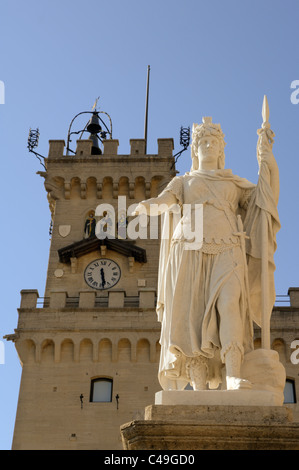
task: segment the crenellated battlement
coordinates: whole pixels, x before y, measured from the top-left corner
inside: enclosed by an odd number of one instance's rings
[[[97,295],[97,291],[84,289],[80,291],[78,296],[74,297],[70,297],[67,291],[63,290],[55,290],[51,291],[49,296],[41,299],[37,290],[21,290],[21,298],[20,309],[38,309],[43,308],[54,309],[108,309],[124,308],[151,309],[155,309],[156,303],[156,288],[139,288],[138,296],[126,296],[126,292],[122,289],[112,289],[107,291],[106,295]]]
[[[148,158],[153,157],[162,157],[169,158],[173,157],[174,143],[173,138],[157,138],[158,149],[158,153],[147,155],[146,152],[146,143],[145,139],[130,139],[130,155],[118,155],[119,140],[115,139],[103,140],[103,153],[100,155],[92,155],[92,141],[89,139],[83,139],[77,140],[76,153],[65,155],[66,148],[65,147],[65,140],[49,140],[49,146],[48,161],[64,158],[65,161],[71,158],[71,161],[75,161],[79,158],[84,158],[93,159],[99,162],[104,161],[105,157],[117,156],[124,157],[135,156]]]

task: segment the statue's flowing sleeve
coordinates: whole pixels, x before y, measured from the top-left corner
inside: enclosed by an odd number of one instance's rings
[[[164,293],[165,277],[169,256],[170,246],[173,233],[176,226],[181,217],[176,211],[168,210],[161,215],[161,237],[159,259],[158,281],[157,292],[157,304],[156,308],[158,321],[162,322],[164,307]],[[182,208],[183,202],[183,176],[175,176],[169,183],[160,195],[168,191],[175,195],[178,205]]]
[[[276,204],[272,189],[270,185],[270,171],[266,163],[262,163],[260,169],[259,179],[255,189],[252,193],[248,206],[244,222],[244,227],[249,238],[246,242],[246,247],[248,266],[248,274],[250,290],[250,300],[253,319],[257,325],[261,326],[261,301],[262,297],[261,286],[261,264],[262,256],[267,256],[268,260],[268,295],[269,317],[271,316],[272,310],[275,300],[274,270],[275,271],[274,255],[277,246],[276,241],[276,235],[280,228],[280,222]],[[261,242],[264,222],[267,227],[268,241],[267,246],[263,246]],[[263,249],[267,253],[262,253]]]

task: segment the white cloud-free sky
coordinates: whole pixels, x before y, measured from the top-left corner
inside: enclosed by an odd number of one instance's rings
[[[281,191],[279,210],[282,227],[277,239],[278,247],[275,259],[277,268],[275,277],[277,294],[286,294],[290,286],[299,286],[297,236],[299,229],[297,204],[299,199],[298,159],[299,139],[299,104],[291,103],[291,82],[299,80],[298,33],[299,3],[295,0],[181,0],[90,0],[83,3],[76,0],[0,0],[0,40],[1,44],[0,79],[5,85],[5,103],[0,105],[1,237],[1,291],[0,336],[15,332],[21,289],[37,289],[43,296],[50,242],[48,234],[50,215],[42,178],[35,173],[43,169],[26,147],[29,127],[40,129],[39,152],[47,157],[49,139],[66,139],[69,123],[78,112],[91,109],[96,97],[100,96],[99,107],[113,118],[113,138],[119,139],[119,153],[129,153],[129,139],[143,138],[147,65],[151,65],[149,107],[148,153],[157,153],[157,138],[174,137],[175,152],[180,151],[179,130],[201,120],[202,116],[212,116],[214,122],[221,123],[226,142],[226,167],[256,183],[258,176],[256,156],[257,130],[262,124],[261,108],[264,94],[268,96],[271,126],[276,134],[274,152],[280,169]],[[1,411],[0,449],[9,449],[11,445],[21,371],[14,345],[5,341],[5,364],[0,364],[0,407]],[[182,154],[177,167],[180,173],[190,170],[190,150]]]

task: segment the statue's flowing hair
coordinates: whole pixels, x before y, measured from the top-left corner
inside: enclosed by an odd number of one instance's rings
[[[192,164],[191,171],[198,170],[199,165],[198,158],[198,147],[200,139],[206,136],[213,136],[217,138],[219,142],[219,146],[220,150],[218,161],[218,169],[223,169],[225,164],[225,157],[224,148],[226,144],[224,140],[224,134],[222,131],[220,124],[216,124],[212,123],[212,118],[208,117],[203,117],[203,124],[193,124],[192,133],[191,155],[192,159]]]

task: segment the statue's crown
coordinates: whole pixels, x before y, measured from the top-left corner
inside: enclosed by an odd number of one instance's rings
[[[203,136],[207,131],[223,139],[224,139],[224,134],[222,131],[220,124],[213,123],[212,121],[212,117],[203,117],[202,120],[202,124],[193,123],[192,134],[192,138],[199,137],[199,138]]]

